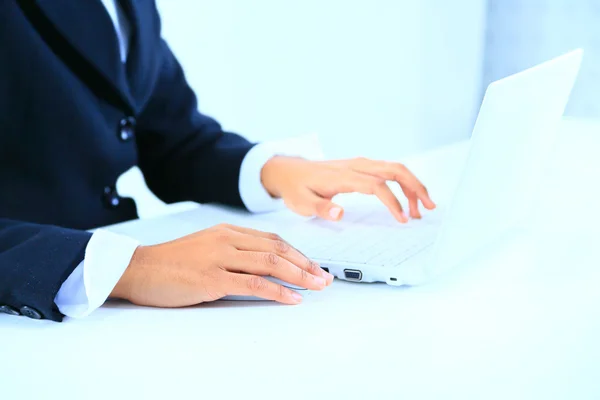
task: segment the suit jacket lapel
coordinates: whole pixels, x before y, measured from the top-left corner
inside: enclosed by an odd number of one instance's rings
[[[73,48],[95,68],[118,93],[124,101],[134,108],[134,102],[130,93],[124,67],[121,62],[120,58],[118,40],[110,17],[99,0],[38,0],[38,5],[41,10]]]

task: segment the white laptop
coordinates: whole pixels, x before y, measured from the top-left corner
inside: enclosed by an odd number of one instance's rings
[[[108,229],[135,237],[145,244],[161,243],[224,222],[277,232],[292,244],[340,279],[358,282],[385,282],[391,285],[414,285],[430,280],[444,271],[455,266],[487,245],[510,232],[528,217],[534,204],[533,195],[541,177],[543,167],[555,141],[562,116],[580,68],[583,51],[578,50],[493,83],[488,87],[471,137],[469,153],[452,199],[443,212],[428,212],[423,220],[412,220],[407,224],[399,224],[382,205],[371,209],[362,207],[355,212],[346,212],[343,221],[333,222],[316,219],[294,218],[288,219],[278,214],[268,220],[234,210],[224,210],[218,207],[202,206],[198,209],[154,219],[139,220],[116,225]]]
[[[507,233],[527,219],[534,205],[533,196],[541,177],[542,169],[554,143],[562,116],[580,68],[583,50],[576,50],[565,55],[493,83],[488,86],[471,138],[469,153],[457,187],[441,218],[435,218],[435,211],[422,220],[413,220],[406,224],[399,224],[381,208],[376,211],[363,210],[341,222],[330,222],[317,219],[281,229],[281,234],[294,245],[340,279],[359,282],[385,282],[391,285],[415,285],[431,279],[456,265]]]

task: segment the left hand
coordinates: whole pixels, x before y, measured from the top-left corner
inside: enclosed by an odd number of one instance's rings
[[[263,168],[261,175],[262,184],[273,197],[282,198],[288,208],[303,216],[318,216],[324,219],[336,221],[343,217],[343,208],[333,203],[332,199],[336,194],[356,192],[377,196],[399,222],[406,223],[408,219],[399,201],[387,185],[387,181],[394,181],[399,184],[409,203],[409,213],[412,218],[420,218],[419,201],[429,211],[436,207],[424,185],[402,164],[361,158],[335,161],[313,161],[297,158],[279,156],[271,159]]]

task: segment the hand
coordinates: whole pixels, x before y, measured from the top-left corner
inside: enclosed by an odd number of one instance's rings
[[[402,164],[371,160],[362,158],[347,160],[318,162],[288,157],[274,157],[263,167],[261,178],[263,185],[272,196],[283,199],[288,208],[303,216],[318,216],[325,219],[336,221],[343,217],[343,208],[331,202],[334,196],[341,193],[358,192],[377,196],[387,207],[397,220],[403,223],[409,221],[400,203],[388,186],[386,181],[395,181],[399,184],[409,203],[410,217],[420,219],[419,201],[429,211],[436,207],[422,183]]]
[[[333,277],[276,235],[228,225],[220,225],[173,241],[153,246],[142,246],[137,249],[127,269],[110,297],[125,299],[139,305],[162,307],[183,307],[216,300],[229,295],[254,296],[287,304],[299,304],[303,298],[296,292],[267,280],[262,276],[272,276],[297,286],[313,290],[321,290],[332,283]]]

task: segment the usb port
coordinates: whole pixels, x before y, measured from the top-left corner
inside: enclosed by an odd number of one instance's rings
[[[344,275],[346,279],[356,281],[360,281],[362,278],[362,272],[359,270],[355,270],[348,269],[344,270]]]

